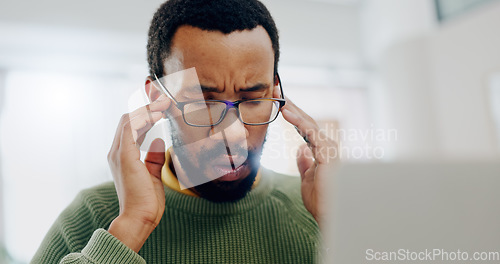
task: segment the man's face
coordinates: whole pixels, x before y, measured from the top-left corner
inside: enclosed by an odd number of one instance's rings
[[[202,98],[206,100],[226,100],[231,101],[260,98],[271,98],[276,88],[274,80],[274,54],[271,41],[265,29],[260,26],[252,30],[237,31],[226,35],[217,31],[206,31],[192,26],[181,26],[175,34],[172,43],[172,55],[165,61],[165,69],[169,70],[171,61],[180,61],[183,69],[195,68],[201,89],[196,90],[183,89],[173,94],[178,102],[186,102]],[[236,109],[230,109],[221,123],[212,127],[195,127],[187,125],[183,120],[180,110],[171,106],[168,113],[175,118],[171,118],[174,163],[181,164],[180,168],[174,167],[181,183],[193,182],[194,177],[205,177],[205,183],[192,188],[202,196],[212,201],[233,201],[244,197],[254,182],[267,129],[267,125],[252,126],[243,124],[238,118]],[[180,175],[185,175],[188,179],[183,179]]]

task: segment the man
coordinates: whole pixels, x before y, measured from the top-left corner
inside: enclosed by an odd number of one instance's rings
[[[331,140],[321,135],[314,120],[283,96],[277,70],[279,55],[278,33],[274,22],[267,9],[256,0],[171,0],[162,5],[155,14],[150,27],[148,43],[148,59],[150,74],[145,83],[145,90],[152,103],[122,117],[108,158],[115,181],[83,191],[60,216],[47,235],[31,263],[311,263],[316,262],[319,242],[319,225],[323,215],[321,189],[332,163],[326,154],[336,147]],[[294,125],[308,143],[300,149],[297,158],[301,179],[278,174],[259,167],[260,154],[264,143],[268,124],[274,120],[280,111],[288,122]],[[152,144],[143,164],[138,145],[143,142],[145,133],[162,118],[168,118],[171,126],[173,147],[165,152],[163,140],[157,138]],[[184,72],[177,88],[168,77]]]

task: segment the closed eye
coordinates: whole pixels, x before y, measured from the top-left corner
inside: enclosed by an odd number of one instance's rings
[[[260,104],[263,102],[260,100],[251,100],[243,102],[248,105],[253,105],[255,106]]]

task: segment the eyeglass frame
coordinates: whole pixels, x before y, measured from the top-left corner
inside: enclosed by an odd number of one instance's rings
[[[159,84],[164,93],[170,97],[174,102],[175,106],[180,110],[182,114],[183,120],[187,125],[195,127],[213,127],[219,124],[224,120],[229,109],[234,108],[237,110],[237,114],[238,118],[243,124],[250,125],[265,125],[275,121],[282,109],[286,103],[284,96],[280,78],[278,72],[276,75],[280,88],[280,92],[281,98],[263,98],[240,100],[233,101],[221,100],[197,100],[182,102],[178,102],[175,98],[163,85],[155,73],[153,73],[156,80]],[[206,102],[216,102],[225,103],[226,106],[222,113],[220,118],[216,123],[208,125],[198,125],[192,124],[186,121],[184,110],[185,105],[201,101]],[[266,122],[253,124],[248,123],[243,121],[241,117],[240,112],[239,105],[244,102],[250,101],[263,100],[263,99],[272,100],[279,102],[280,106],[276,115],[273,119]]]

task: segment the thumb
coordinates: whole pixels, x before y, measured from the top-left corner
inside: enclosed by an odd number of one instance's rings
[[[306,171],[314,165],[313,154],[311,150],[307,145],[308,144],[304,144],[299,147],[299,148],[297,152],[297,164],[302,180],[304,180],[305,174]]]
[[[165,144],[163,140],[158,138],[152,142],[148,152],[145,159],[145,164],[150,174],[159,179],[161,179],[161,170],[165,162]]]

